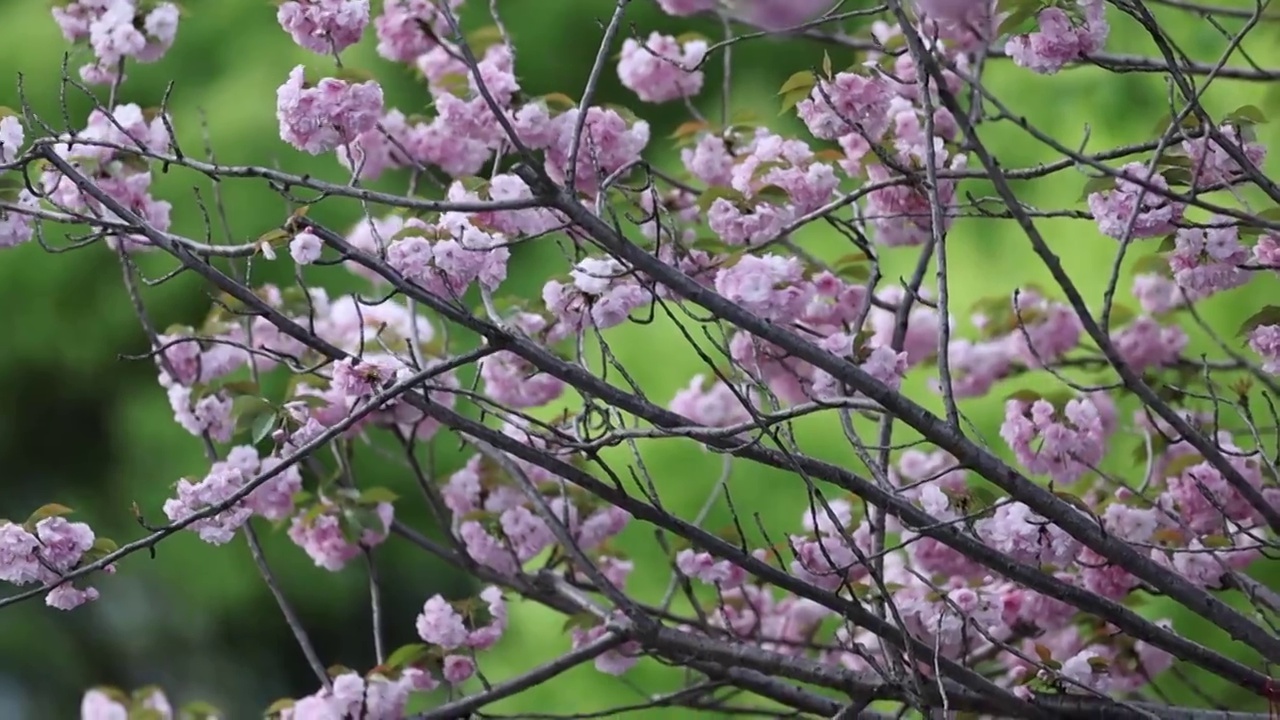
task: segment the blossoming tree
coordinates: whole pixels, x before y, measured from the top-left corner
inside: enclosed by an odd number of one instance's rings
[[[1253,130],[1267,119],[1253,105],[1213,118],[1200,97],[1217,76],[1275,81],[1239,49],[1245,34],[1276,17],[1265,1],[1244,10],[1169,0],[885,0],[656,0],[669,16],[719,18],[724,37],[670,36],[631,25],[626,0],[604,19],[589,83],[577,93],[530,97],[498,3],[452,0],[282,0],[279,37],[314,53],[321,71],[281,68],[276,103],[281,143],[334,161],[329,178],[201,159],[179,146],[168,112],[121,101],[132,64],[160,61],[179,33],[180,9],[165,0],[62,0],[51,13],[68,42],[88,46],[92,60],[63,82],[97,99],[83,126],[56,128],[25,107],[0,119],[0,244],[111,253],[118,261],[175,419],[207,451],[207,473],[178,481],[161,509],[168,522],[121,543],[98,535],[56,499],[0,526],[0,579],[19,587],[0,606],[36,598],[63,611],[97,600],[122,560],[183,531],[217,547],[244,537],[316,679],[314,695],[277,701],[266,714],[295,720],[465,717],[584,663],[617,676],[646,661],[685,668],[685,687],[650,703],[679,711],[817,717],[1256,717],[1170,703],[1155,692],[1159,674],[1197,667],[1260,702],[1276,693],[1278,595],[1250,574],[1275,548],[1280,512],[1274,401],[1280,369],[1280,306],[1259,306],[1243,328],[1210,328],[1196,311],[1200,301],[1280,271],[1280,188],[1262,169],[1267,152]],[[483,589],[472,599],[424,598],[413,638],[388,636],[372,578],[374,668],[351,668],[318,654],[258,547],[271,522],[321,569],[345,573],[387,541],[409,542],[473,575]],[[1172,113],[1150,143],[1085,153],[1036,130],[983,85],[984,69],[1002,61],[1021,67],[1028,83],[1077,63],[1158,74],[1168,82]],[[708,62],[731,68],[733,46],[773,35],[803,36],[830,48],[822,67],[798,67],[778,95],[808,131],[802,138],[698,111]],[[151,192],[156,170],[265,183],[295,208],[254,241],[235,244],[173,233],[170,203]],[[1014,222],[1053,280],[963,309],[951,305],[948,231],[973,214]],[[610,329],[660,318],[679,326],[683,343],[660,352],[690,354],[706,368],[674,397],[653,397],[610,350]],[[564,614],[571,647],[523,675],[488,677],[485,662],[506,632],[511,602],[535,603]],[[156,329],[147,315],[148,285],[133,259],[157,252],[217,294],[202,326]],[[649,446],[692,442],[723,458],[723,475],[701,481],[707,502],[696,516],[674,512],[643,460]],[[1054,212],[1115,240],[1104,297],[1088,300],[1039,227]],[[396,441],[443,541],[396,519],[408,498],[361,481],[348,461],[375,437]],[[216,707],[171,702],[162,689],[91,688],[83,697],[83,718],[222,717]],[[343,66],[343,51],[371,35],[387,64],[416,68],[431,102],[427,117],[389,107],[377,76]],[[808,510],[780,529],[734,501],[735,482],[762,466],[784,471],[791,481],[771,492],[804,498]],[[1219,63],[1193,63],[1161,28],[1159,12],[1200,13],[1225,37]],[[670,585],[656,597],[627,586],[634,564],[618,533],[638,525],[662,548]],[[503,293],[526,244],[560,247],[565,268],[532,300]],[[1029,206],[1011,183],[1076,169],[1088,174],[1083,201],[1059,210]],[[1005,167],[985,139],[985,127],[1010,124],[1061,159],[1031,168]],[[655,163],[644,106],[684,102],[691,117],[676,133],[678,168]],[[1255,659],[1248,662],[1176,629],[1150,602],[1156,596],[1212,623]],[[794,428],[802,418],[839,426],[856,462],[828,463]],[[965,400],[1003,393],[1006,413],[998,437],[981,437],[966,420]],[[441,478],[417,458],[441,437],[466,444],[470,460]],[[1156,59],[1107,54],[1112,25],[1152,38]],[[308,208],[356,203],[365,217],[352,228],[325,227]],[[633,110],[596,103],[599,79],[611,71],[635,97]],[[256,283],[249,260],[295,266],[292,285]],[[331,297],[324,279],[345,271],[360,276],[365,292]],[[1138,444],[1138,459],[1122,474],[1102,468],[1108,455]],[[703,527],[712,506],[727,506],[736,522],[728,533]],[[895,284],[882,271],[890,256],[908,257],[915,271]],[[400,193],[371,190],[364,183],[395,172],[408,179]],[[1189,353],[1190,329],[1214,338],[1213,352]],[[488,17],[486,32],[462,33],[466,15]],[[797,238],[814,223],[830,227],[820,243]],[[1004,381],[1029,377],[1038,389],[1009,392]],[[925,378],[928,398],[903,389],[912,377]],[[989,184],[995,196],[975,199],[967,182]],[[628,449],[624,464],[603,449]]]

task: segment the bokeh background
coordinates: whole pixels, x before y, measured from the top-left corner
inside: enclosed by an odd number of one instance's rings
[[[147,347],[126,299],[116,259],[102,247],[54,256],[32,244],[0,255],[0,515],[19,519],[47,501],[70,505],[99,532],[122,542],[141,536],[130,505],[157,519],[176,479],[206,470],[199,442],[175,425],[151,363],[121,359]],[[237,718],[257,717],[274,698],[310,694],[315,683],[241,541],[215,549],[186,534],[164,541],[155,558],[132,555],[114,577],[96,578],[102,600],[67,614],[30,601],[0,612],[0,718],[72,718],[86,686],[161,684],[177,702],[205,699]],[[298,62],[322,71],[332,64],[293,45],[274,21],[274,5],[262,0],[189,0],[175,47],[160,64],[132,67],[120,100],[156,107],[172,82],[169,106],[187,152],[199,152],[204,111],[212,144],[222,162],[283,166],[335,179],[345,177],[332,157],[310,158],[279,142],[274,114],[275,89]],[[990,85],[1032,123],[1070,145],[1098,149],[1150,139],[1168,108],[1168,89],[1160,76],[1075,69],[1047,79],[1001,64],[988,74]],[[325,662],[365,669],[373,664],[364,573],[357,562],[337,575],[317,568],[278,530],[262,527],[267,556]],[[528,92],[579,95],[612,3],[608,0],[541,0],[497,3],[518,46],[518,72]],[[56,126],[61,124],[59,79],[66,47],[43,1],[0,0],[0,104],[19,107],[18,77],[31,106]],[[951,234],[952,298],[964,333],[971,303],[1033,281],[1050,288],[1050,279],[1015,228],[1000,221],[962,220]],[[490,710],[508,713],[597,711],[679,685],[679,673],[644,663],[622,681],[582,668]],[[392,645],[413,640],[413,619],[430,594],[463,597],[477,590],[469,580],[393,538],[377,552]],[[821,64],[820,46],[770,40],[735,46],[733,109],[788,131],[799,127],[792,117],[779,117],[776,90],[792,72]],[[611,331],[613,349],[655,400],[666,401],[701,368],[669,322]],[[669,506],[688,516],[696,512],[719,473],[719,461],[691,444],[670,442],[645,447],[645,462]],[[507,638],[481,665],[493,679],[533,666],[569,646],[561,619],[536,607],[516,606]],[[766,526],[783,533],[797,521],[806,500],[801,482],[780,473],[739,464],[730,485],[742,514],[760,512]],[[1044,221],[1041,227],[1096,309],[1116,248],[1087,222]],[[286,205],[260,182],[224,182],[221,194],[237,240],[255,237],[282,221]],[[199,322],[208,307],[207,290],[192,278],[182,277],[145,292],[156,325]],[[426,91],[410,73],[377,57],[370,39],[343,55],[347,63],[377,73],[390,101],[410,113],[425,108]],[[1205,317],[1233,343],[1239,321],[1276,296],[1277,284],[1260,282],[1206,302]],[[649,599],[662,593],[668,574],[648,528],[630,528],[621,543],[637,562],[632,588]],[[210,186],[191,174],[158,175],[158,193],[175,203],[174,231],[198,237],[206,231],[191,188]],[[1205,98],[1216,114],[1250,103],[1280,118],[1280,91],[1275,84],[1219,82]],[[1043,208],[1079,208],[1085,177],[1070,171],[1017,186],[1023,200]],[[1201,18],[1162,12],[1173,35],[1196,60],[1214,61],[1226,44],[1220,32]],[[560,258],[553,246],[523,248],[512,261],[510,292],[534,297]],[[1007,167],[1024,167],[1054,157],[1012,127],[989,127],[987,137]],[[805,445],[828,460],[858,465],[832,418],[800,425]],[[686,118],[679,104],[640,108],[653,127],[654,159],[671,164],[669,133]],[[715,24],[675,22],[639,1],[629,10],[629,32],[698,30],[715,37]],[[409,492],[412,480],[370,451],[357,456],[360,481]],[[1176,700],[1196,702],[1191,685],[1233,708],[1257,705],[1194,673],[1191,682],[1164,682]],[[994,440],[1007,385],[962,407],[977,428]],[[1115,16],[1110,51],[1151,54],[1150,44],[1127,19]],[[1259,65],[1280,66],[1274,27],[1265,25],[1246,47]],[[1195,619],[1174,613],[1178,629],[1247,659],[1230,641]],[[359,217],[360,207],[334,200],[313,208],[312,216],[345,228]],[[829,258],[848,252],[844,241],[817,228],[801,236],[807,247]],[[456,439],[443,435],[436,443],[436,472],[446,476],[464,461]],[[307,275],[336,293],[363,287],[338,269],[324,268]],[[1116,446],[1109,469],[1133,475],[1132,438]],[[257,280],[289,281],[290,262],[256,266]],[[74,90],[65,95],[72,122],[82,123],[91,103]],[[600,100],[636,105],[608,72]],[[915,253],[887,252],[890,279],[906,273]],[[423,510],[406,501],[397,515],[429,531]],[[153,278],[171,267],[163,257],[146,257],[143,269]],[[938,405],[918,380],[907,386],[922,403]],[[467,10],[468,27],[487,25],[481,6]],[[1275,147],[1280,131],[1266,123],[1257,134]],[[846,67],[859,59],[833,48],[833,64]],[[711,527],[729,523],[722,505],[711,514]],[[708,69],[708,87],[720,87],[718,61]],[[978,196],[991,194],[980,182],[963,187]],[[1157,615],[1168,610],[1152,599],[1144,609]],[[403,177],[390,177],[378,185],[403,187]],[[1139,246],[1125,266],[1155,248]],[[672,717],[659,710],[636,717]],[[704,109],[719,107],[709,94]]]

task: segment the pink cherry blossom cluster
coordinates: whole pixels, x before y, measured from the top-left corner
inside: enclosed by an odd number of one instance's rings
[[[116,105],[109,114],[98,108],[92,111],[83,130],[63,138],[54,147],[55,153],[79,172],[91,177],[99,191],[143,219],[160,233],[169,230],[172,205],[168,201],[155,199],[151,193],[153,177],[150,162],[142,156],[146,153],[166,153],[172,143],[167,117],[144,109],[135,104]],[[124,221],[115,212],[104,206],[102,201],[55,167],[49,166],[40,177],[40,189],[43,197],[60,210],[109,220]],[[118,242],[131,249],[150,246],[150,241],[141,235],[127,235],[121,238],[108,238],[113,248]]]
[[[20,524],[7,521],[0,522],[0,580],[19,586],[38,583],[52,589],[44,596],[47,606],[63,610],[69,610],[99,598],[99,591],[92,586],[79,587],[82,583],[63,580],[64,575],[98,559],[117,548],[115,543],[106,538],[99,538],[86,523],[68,521],[63,516],[71,510],[56,504],[36,510],[28,520]],[[106,565],[102,571],[113,574],[115,565]]]
[[[503,636],[508,623],[506,601],[500,589],[490,585],[478,595],[483,606],[471,600],[451,603],[438,594],[427,600],[416,620],[416,631],[423,642],[406,645],[394,651],[385,663],[363,675],[342,666],[330,668],[327,686],[311,695],[297,699],[286,698],[273,703],[266,716],[279,720],[309,720],[359,718],[366,720],[400,720],[412,693],[431,691],[438,687],[441,679],[451,686],[459,686],[475,675],[477,655],[491,649]],[[172,720],[179,716],[162,690],[151,686],[128,694],[116,688],[100,687],[86,692],[81,703],[81,720],[111,720],[133,712],[147,711],[158,720]],[[196,707],[182,707],[182,717],[188,716]],[[199,708],[206,713],[217,711],[201,703]]]
[[[503,575],[513,576],[530,560],[558,544],[555,528],[559,524],[582,552],[600,551],[607,556],[606,542],[623,530],[632,517],[625,510],[611,505],[598,503],[593,498],[562,492],[555,476],[542,468],[510,458],[538,491],[541,498],[534,500],[518,481],[509,477],[484,456],[474,455],[465,466],[452,475],[442,489],[444,503],[452,513],[455,530],[470,557],[478,563]],[[523,442],[549,449],[554,448],[545,437],[517,424],[509,423],[502,428],[504,433]],[[619,586],[625,578],[627,570],[618,575]]]
[[[1076,7],[1047,7],[1038,13],[1038,31],[1010,38],[1005,47],[1006,54],[1017,64],[1043,74],[1055,73],[1068,63],[1088,56],[1102,49],[1111,28],[1105,18],[1106,6],[1104,0],[1077,0]]]
[[[682,43],[674,37],[653,32],[644,43],[629,37],[623,44],[617,71],[621,82],[643,102],[660,103],[696,95],[701,91],[704,77],[699,69],[709,44],[703,39],[691,39]]]
[[[34,219],[32,215],[0,208],[0,248],[14,247],[30,240],[34,233]],[[19,118],[11,115],[0,118],[0,166],[15,162],[25,141],[25,129]],[[34,210],[39,207],[39,198],[25,187],[0,189],[0,199],[12,202],[19,208]]]
[[[158,61],[173,46],[181,13],[176,3],[151,0],[59,0],[52,9],[53,16],[66,41],[89,46],[96,61],[80,68],[81,79],[90,84],[109,84],[123,80],[121,69],[126,58],[145,63]]]
[[[288,0],[280,4],[277,13],[277,18],[280,24],[299,46],[321,54],[336,54],[360,40],[370,20],[370,0]]]
[[[1118,240],[1157,237],[1173,232],[1177,223],[1183,219],[1185,205],[1161,195],[1171,190],[1167,181],[1160,173],[1149,172],[1145,164],[1134,162],[1119,169],[1120,176],[1113,188],[1088,194],[1088,205],[1101,233]]]

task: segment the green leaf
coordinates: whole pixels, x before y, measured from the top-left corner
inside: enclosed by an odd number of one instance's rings
[[[489,25],[471,32],[466,35],[466,41],[476,56],[482,56],[485,50],[494,45],[504,42],[501,30],[495,25]]]
[[[1097,193],[1113,190],[1116,185],[1116,178],[1109,176],[1093,177],[1086,181],[1082,192],[1081,201],[1086,200],[1091,195]]]
[[[1233,547],[1233,542],[1227,537],[1220,535],[1208,535],[1200,538],[1201,543],[1205,548],[1220,549]]]
[[[1035,28],[1035,19],[1041,8],[1041,2],[1037,0],[1011,0],[1007,2],[1001,1],[1002,10],[1010,12],[1007,18],[1002,22],[997,30],[996,36],[1025,34]]]
[[[397,669],[411,666],[415,663],[423,658],[429,653],[430,649],[426,644],[418,643],[411,643],[403,646],[395,650],[388,658],[385,663],[388,667]]]
[[[262,393],[257,383],[250,380],[238,380],[223,383],[219,385],[219,389],[227,392],[234,396],[238,396],[251,395],[258,396]]]
[[[336,70],[332,77],[353,84],[362,83],[376,80],[376,76],[371,71],[344,65]]]
[[[1017,400],[1027,404],[1031,404],[1045,398],[1034,390],[1026,389],[1022,389],[1012,393],[1005,398],[1006,402],[1010,400]]]
[[[274,717],[280,715],[284,711],[293,708],[296,702],[293,698],[285,697],[275,701],[265,709],[264,715],[268,717]]]
[[[1113,304],[1111,308],[1110,323],[1114,326],[1122,326],[1130,322],[1137,317],[1136,311],[1125,305]]]
[[[803,90],[807,96],[817,84],[818,80],[817,76],[810,70],[802,70],[791,75],[782,85],[777,94],[779,96],[785,96],[796,91]]]
[[[1257,107],[1253,105],[1243,105],[1227,115],[1223,120],[1241,124],[1250,124],[1255,125],[1262,124],[1266,124],[1268,121],[1264,113]]]
[[[786,114],[798,105],[798,103],[807,99],[812,92],[809,90],[795,90],[783,96],[782,103],[779,113],[780,116]]]
[[[1189,169],[1178,167],[1170,167],[1163,170],[1159,173],[1166,181],[1171,186],[1191,186],[1195,177]]]
[[[1263,221],[1269,223],[1280,223],[1280,207],[1273,207],[1253,214],[1254,218],[1259,221]],[[1240,228],[1241,235],[1259,235],[1265,232],[1274,232],[1260,223],[1256,225],[1246,224]]]
[[[1064,491],[1056,491],[1052,494],[1072,505],[1086,514],[1090,516],[1095,516],[1094,512],[1090,506],[1080,497]]]
[[[232,416],[235,420],[235,434],[248,434],[252,437],[255,444],[268,434],[274,426],[277,418],[276,408],[269,402],[259,397],[245,395],[238,398],[233,402],[232,411]]]
[[[699,41],[710,43],[710,39],[705,35],[695,31],[687,31],[675,37],[676,41],[682,44]]]
[[[695,240],[690,246],[691,249],[706,252],[715,255],[720,255],[732,253],[736,248],[715,237],[702,237]]]
[[[1238,336],[1243,336],[1255,329],[1259,327],[1273,325],[1280,325],[1280,306],[1269,305],[1264,307],[1244,321],[1238,332]]]
[[[865,253],[859,252],[843,256],[835,261],[832,268],[835,274],[845,280],[853,282],[866,281],[870,276],[870,268],[866,266],[870,259]]]
[[[1171,233],[1163,238],[1157,248],[1157,253],[1169,253],[1176,250],[1176,234]],[[1167,259],[1164,259],[1166,264],[1167,266]]]
[[[265,243],[275,247],[289,242],[292,238],[291,234],[287,231],[281,228],[277,228],[266,232],[259,236],[255,242],[259,244]]]
[[[834,76],[832,64],[832,61],[828,52],[825,49],[823,55],[822,68],[824,76],[829,79]]]
[[[563,93],[556,92],[541,96],[541,99],[546,103],[549,108],[558,107],[565,110],[574,108],[578,104],[570,97]]]
[[[589,629],[594,627],[599,624],[598,618],[593,614],[586,612],[581,612],[568,617],[562,627],[562,632],[568,632],[575,628],[580,629]]]
[[[1165,478],[1169,478],[1179,476],[1186,470],[1194,466],[1201,464],[1204,460],[1200,455],[1193,453],[1184,455],[1180,455],[1166,464],[1163,470],[1163,474]]]
[[[372,508],[360,506],[346,510],[346,516],[354,527],[360,531],[367,531],[380,535],[386,533],[386,527],[383,523],[381,516]]]
[[[1140,257],[1135,263],[1132,269],[1134,274],[1154,274],[1166,277],[1171,277],[1171,271],[1169,267],[1168,258],[1158,250],[1157,252]]]
[[[766,203],[783,206],[790,202],[790,197],[786,190],[779,186],[775,185],[767,185],[754,192],[752,198],[757,204]]]
[[[744,204],[746,199],[744,195],[733,188],[721,186],[714,186],[709,188],[700,195],[698,201],[698,207],[705,214],[717,199],[723,198],[736,205]]]
[[[207,702],[201,701],[195,701],[185,704],[180,711],[179,717],[183,720],[218,720],[224,717],[223,712],[215,706]]]
[[[275,413],[259,415],[251,425],[251,431],[250,435],[252,444],[256,445],[269,436],[276,427],[280,417]]]
[[[393,502],[398,499],[398,495],[392,491],[384,487],[374,487],[363,490],[358,496],[357,503],[375,505],[385,502]]]
[[[709,128],[710,127],[707,122],[699,120],[693,120],[682,123],[670,136],[670,139],[680,139],[692,136]]]
[[[1156,136],[1164,136],[1173,124],[1173,116],[1167,116],[1160,119],[1153,128],[1152,134]],[[1179,129],[1188,131],[1197,129],[1201,126],[1199,121],[1194,115],[1188,115],[1181,120]]]
[[[57,503],[51,503],[40,507],[31,514],[23,525],[34,527],[40,520],[68,515],[74,512],[71,508]]]

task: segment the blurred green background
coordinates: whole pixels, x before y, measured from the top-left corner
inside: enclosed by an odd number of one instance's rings
[[[126,299],[116,258],[102,248],[53,256],[33,244],[0,255],[0,516],[21,518],[46,501],[71,505],[101,533],[122,542],[139,537],[129,504],[156,518],[174,480],[206,469],[199,443],[175,425],[151,364],[117,357],[146,350],[146,342]],[[206,699],[238,718],[254,717],[276,697],[310,694],[315,684],[242,542],[215,549],[183,534],[163,542],[155,559],[134,554],[114,577],[96,578],[102,600],[67,614],[31,601],[0,613],[0,718],[74,718],[82,690],[94,684],[162,685],[176,702]],[[333,157],[306,157],[277,140],[274,91],[297,62],[322,71],[332,64],[293,45],[274,20],[274,5],[262,0],[190,1],[174,49],[159,64],[132,67],[120,100],[156,107],[172,81],[170,108],[186,152],[200,153],[200,109],[208,114],[212,145],[223,162],[271,165],[342,179]],[[1166,85],[1158,76],[1077,69],[1046,79],[1000,63],[988,75],[991,87],[1034,124],[1070,145],[1094,149],[1147,140],[1168,106]],[[338,575],[318,569],[279,532],[262,527],[267,556],[326,663],[364,669],[373,665],[364,575],[357,562]],[[527,92],[580,94],[611,0],[497,2],[518,47],[517,69]],[[964,219],[949,239],[954,309],[964,333],[971,303],[1032,281],[1050,287],[1049,276],[1010,223]],[[6,70],[0,105],[19,106],[14,73],[21,74],[28,102],[50,123],[60,126],[59,79],[65,46],[43,2],[0,1],[0,66]],[[490,708],[502,712],[587,712],[631,703],[680,683],[680,673],[644,663],[620,681],[581,667],[538,689]],[[393,538],[377,552],[392,645],[410,641],[420,604],[436,591],[457,598],[475,591],[470,581]],[[778,118],[775,91],[791,73],[821,63],[822,48],[797,42],[757,41],[735,46],[734,108],[794,132],[795,118]],[[611,332],[614,350],[653,399],[664,403],[702,367],[669,321]],[[668,441],[646,447],[644,461],[669,507],[692,517],[719,474],[719,461],[691,444]],[[794,528],[806,501],[802,483],[779,472],[738,464],[730,485],[742,515],[758,512],[773,536]],[[535,607],[518,606],[505,642],[481,666],[492,679],[544,662],[568,644],[560,619]],[[1087,222],[1045,221],[1040,226],[1096,308],[1116,249]],[[221,188],[235,238],[253,238],[282,221],[286,206],[261,183],[237,181]],[[183,276],[145,293],[156,325],[197,323],[209,306],[205,287]],[[346,63],[377,72],[391,103],[415,113],[427,96],[409,72],[378,59],[369,40],[343,55]],[[662,594],[668,574],[649,529],[635,526],[620,543],[638,564],[630,587],[648,600]],[[192,189],[208,194],[209,183],[189,173],[158,178],[158,193],[175,204],[174,231],[199,238],[206,232]],[[1226,335],[1277,291],[1276,283],[1258,283],[1206,302],[1205,317]],[[1280,117],[1280,93],[1274,85],[1221,82],[1208,92],[1205,103],[1218,114],[1249,103]],[[1017,186],[1023,200],[1044,209],[1079,208],[1084,176],[1070,172]],[[561,272],[554,246],[523,248],[511,264],[511,291],[535,296],[548,275]],[[1168,26],[1194,59],[1214,61],[1226,42],[1205,20],[1176,16]],[[1010,127],[989,127],[987,137],[1007,167],[1020,167],[1055,158]],[[857,466],[833,418],[801,423],[802,443],[818,456]],[[714,37],[714,24],[673,22],[648,2],[636,2],[627,16],[635,32],[699,30]],[[655,158],[671,164],[668,135],[686,116],[678,104],[639,108],[653,126]],[[356,459],[362,482],[409,490],[412,480],[368,451]],[[1003,386],[989,398],[965,403],[965,413],[988,439],[997,440]],[[1115,16],[1110,51],[1151,54],[1150,45],[1131,22]],[[1280,67],[1275,30],[1268,27],[1246,46],[1257,63]],[[335,201],[313,208],[312,216],[345,228],[361,214],[357,205]],[[848,252],[843,241],[817,228],[801,234],[805,246],[828,258]],[[448,475],[465,460],[453,438],[436,442],[437,473]],[[361,288],[338,269],[313,268],[308,278],[337,292]],[[1238,649],[1201,624],[1175,614],[1182,631],[1234,653]],[[890,281],[910,271],[915,252],[886,252]],[[290,262],[256,266],[257,281],[290,279]],[[608,72],[600,100],[636,105]],[[1131,439],[1114,452],[1109,469],[1132,473]],[[397,515],[419,528],[429,528],[425,512],[406,501]],[[70,90],[67,104],[75,123],[82,123],[90,103]],[[146,257],[142,267],[153,278],[171,267],[163,257]],[[933,408],[938,404],[917,379],[907,387]],[[1176,699],[1194,702],[1187,683],[1168,683]],[[470,7],[466,19],[471,28],[486,24],[482,7]],[[722,503],[707,523],[720,528],[731,518]],[[852,53],[831,51],[837,68],[854,63]],[[1275,146],[1278,125],[1267,124],[1258,135]],[[708,66],[708,88],[719,88],[718,61]],[[1205,691],[1221,698],[1225,689],[1206,680]],[[402,187],[403,177],[390,177],[378,186]],[[714,113],[718,100],[709,93],[702,107]],[[1154,248],[1139,246],[1126,265]],[[963,189],[990,195],[980,183]]]

